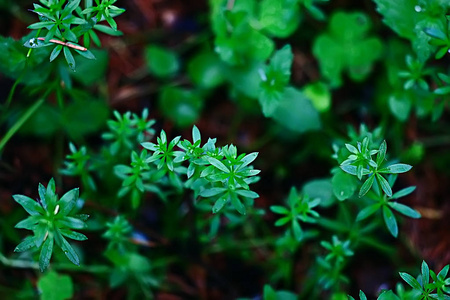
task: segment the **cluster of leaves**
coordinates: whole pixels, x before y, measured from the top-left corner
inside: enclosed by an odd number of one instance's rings
[[[19,222],[15,227],[34,231],[34,235],[26,237],[13,251],[18,252],[36,249],[40,251],[39,260],[39,266],[42,273],[48,267],[55,243],[64,253],[71,262],[77,265],[81,264],[77,254],[65,237],[76,240],[81,241],[88,239],[85,235],[71,230],[76,229],[82,229],[86,227],[85,222],[89,216],[81,214],[75,214],[79,193],[77,188],[71,190],[63,195],[60,199],[55,191],[55,183],[52,177],[46,187],[39,183],[39,202],[23,195],[13,195],[14,200],[22,206],[31,216]]]
[[[181,127],[187,127],[197,120],[203,105],[203,99],[224,83],[228,85],[230,96],[246,107],[253,107],[256,100],[260,104],[263,114],[295,132],[303,132],[320,128],[321,123],[314,99],[314,93],[309,93],[309,98],[300,90],[290,85],[291,69],[294,57],[292,48],[288,43],[279,49],[275,49],[275,38],[288,38],[296,31],[301,20],[299,16],[305,11],[311,13],[316,19],[324,20],[324,15],[317,5],[319,1],[281,1],[265,0],[260,3],[254,0],[236,2],[211,0],[211,24],[215,37],[213,51],[210,46],[204,46],[199,53],[190,58],[187,64],[187,74],[193,88],[176,87],[169,83],[161,88],[159,95],[159,108],[165,116]],[[164,82],[175,77],[181,71],[180,55],[184,54],[152,43],[146,50],[145,55],[149,71]],[[328,86],[322,86],[328,91]]]
[[[449,269],[449,265],[447,265],[437,274],[432,270],[430,270],[427,263],[423,260],[421,267],[421,273],[417,279],[405,272],[399,272],[400,276],[413,290],[406,291],[401,284],[397,289],[397,295],[391,290],[382,291],[376,300],[392,300],[409,299],[414,300],[437,299],[450,299],[450,280],[447,276]],[[361,300],[367,300],[367,297],[362,290],[359,295]],[[355,299],[349,295],[349,300],[353,300]]]
[[[413,49],[392,43],[388,46],[391,53],[397,53],[387,60],[386,66],[390,88],[388,103],[392,114],[401,121],[406,121],[414,107],[415,113],[420,117],[431,116],[433,120],[437,120],[442,114],[448,101],[441,87],[431,91],[429,86],[441,85],[437,78],[438,73],[441,79],[446,76],[446,70],[428,66],[433,55],[435,59],[442,59],[449,49],[449,23],[447,15],[450,9],[450,5],[445,1],[432,0],[412,1],[404,0],[395,2],[380,0],[374,0],[378,11],[383,17],[383,21],[402,38],[408,39],[411,43]],[[406,65],[401,62],[406,61]]]
[[[147,142],[141,144],[145,148],[139,155],[133,151],[131,166],[120,165],[115,168],[116,174],[123,179],[122,193],[126,193],[131,190],[135,193],[149,191],[155,188],[152,184],[166,176],[173,187],[180,190],[184,187],[180,175],[186,175],[187,179],[184,186],[193,190],[195,195],[210,199],[215,202],[212,209],[213,213],[219,212],[224,206],[231,204],[240,214],[246,214],[244,203],[248,204],[259,195],[249,189],[249,185],[257,180],[256,175],[261,171],[253,169],[251,163],[257,158],[257,153],[243,154],[237,155],[237,148],[231,144],[220,148],[215,147],[216,139],[209,139],[202,147],[200,131],[195,125],[192,130],[193,141],[184,140],[180,141],[180,136],[168,141],[166,134],[163,130],[157,139],[157,143]],[[182,166],[183,161],[189,164],[187,168]],[[175,150],[177,146],[182,150]]]
[[[95,0],[96,7],[92,0],[88,1],[84,1],[85,5],[84,10],[81,6],[81,0],[69,0],[66,4],[66,0],[42,0],[40,1],[44,6],[35,3],[32,11],[39,16],[39,21],[27,27],[30,29],[38,30],[37,36],[25,42],[24,46],[30,48],[37,48],[55,45],[50,55],[50,61],[54,61],[62,51],[66,60],[70,68],[75,72],[76,64],[71,49],[88,59],[95,59],[95,56],[87,49],[90,45],[91,39],[99,48],[101,45],[100,40],[94,29],[111,35],[121,35],[121,32],[117,31],[117,25],[113,18],[123,13],[125,9],[121,9],[113,5],[116,0]],[[42,29],[46,30],[45,37],[38,37]],[[85,47],[77,44],[82,36]],[[98,23],[106,20],[110,27]]]

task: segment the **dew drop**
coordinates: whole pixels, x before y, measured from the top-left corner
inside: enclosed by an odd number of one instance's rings
[[[414,9],[415,9],[416,12],[421,12],[422,10],[422,8],[418,5],[416,5]]]

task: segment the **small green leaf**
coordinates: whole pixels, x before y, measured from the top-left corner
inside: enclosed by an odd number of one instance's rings
[[[412,187],[405,188],[393,194],[391,198],[393,199],[397,199],[408,195],[412,193],[416,188],[415,186],[410,186]]]
[[[383,206],[383,217],[386,225],[390,233],[395,237],[399,236],[398,235],[398,227],[396,219],[391,209],[390,210],[388,206]]]
[[[235,193],[230,193],[231,202],[234,207],[240,214],[245,215],[246,215],[246,209],[242,202],[239,199]]]
[[[76,265],[79,265],[79,258],[77,254],[70,244],[67,241],[64,237],[61,237],[61,244],[60,246],[62,250],[69,260]]]
[[[217,159],[212,157],[206,157],[207,161],[218,169],[226,173],[230,173],[230,170],[221,162]]]
[[[220,194],[226,191],[227,190],[226,188],[214,187],[212,188],[208,188],[203,190],[200,194],[201,197],[205,197],[206,198],[215,196]]]
[[[396,202],[388,202],[388,205],[393,209],[409,217],[414,218],[420,218],[421,216],[421,214],[417,211],[403,204]]]
[[[392,190],[387,180],[381,175],[377,173],[376,176],[377,181],[380,185],[385,194],[389,197],[393,196],[392,195]]]
[[[14,250],[14,252],[21,252],[25,251],[34,247],[36,247],[35,242],[35,237],[33,236],[27,236],[19,245],[18,244]]]
[[[96,58],[95,56],[91,51],[87,50],[83,51],[76,49],[75,50],[76,52],[82,56],[86,58],[91,60],[95,60]]]
[[[19,204],[31,215],[39,215],[44,213],[44,211],[41,205],[36,201],[26,196],[22,195],[13,195],[13,199]]]
[[[63,47],[62,45],[57,45],[53,50],[51,53],[50,58],[50,62],[52,62],[60,53]]]
[[[229,200],[229,195],[227,194],[223,196],[216,201],[212,209],[212,211],[214,214],[220,211]]]
[[[43,272],[48,266],[50,262],[50,259],[52,255],[53,248],[54,242],[53,238],[47,238],[45,242],[44,242],[40,253],[39,262],[40,271]]]
[[[108,26],[100,24],[95,24],[93,28],[103,33],[113,36],[122,36],[123,34],[124,33],[118,30],[115,30],[112,28]]]
[[[421,267],[422,280],[422,284],[424,287],[429,283],[430,271],[428,266],[426,262],[424,261],[423,260]]]
[[[302,239],[303,233],[301,228],[299,222],[294,219],[292,219],[292,228],[294,236],[298,242],[299,241]]]
[[[376,176],[372,175],[363,183],[359,192],[359,196],[360,198],[362,197],[369,191],[373,184],[375,177]]]
[[[411,170],[412,166],[405,164],[401,164],[402,163],[398,164],[394,164],[387,167],[388,171],[393,174],[404,173],[410,170]]]
[[[76,66],[75,64],[75,60],[68,46],[63,48],[64,52],[64,55],[67,62],[69,66],[72,70],[73,71],[75,71]]]
[[[237,191],[236,189],[236,194],[237,194],[243,197],[250,198],[254,199],[259,197],[259,195],[255,192],[248,190],[238,189]]]
[[[399,272],[399,274],[404,281],[414,289],[417,290],[421,291],[422,289],[422,287],[416,279],[409,274],[404,272]]]
[[[289,210],[286,207],[282,206],[270,206],[270,210],[275,213],[280,214],[289,214]]]
[[[29,217],[21,221],[15,225],[15,228],[19,228],[31,230],[34,230],[38,223],[41,218],[41,216],[39,215],[32,215],[34,216],[29,216]]]
[[[359,212],[356,218],[356,221],[360,221],[367,218],[368,217],[374,213],[380,208],[380,204],[378,203],[376,203],[366,207]]]
[[[60,198],[59,202],[58,202],[60,206],[59,211],[60,214],[65,216],[66,215],[70,213],[75,206],[79,196],[79,190],[80,189],[76,188],[67,192]]]
[[[81,241],[87,240],[88,239],[85,235],[78,232],[75,232],[70,230],[64,229],[60,229],[60,231],[62,235],[74,240]]]

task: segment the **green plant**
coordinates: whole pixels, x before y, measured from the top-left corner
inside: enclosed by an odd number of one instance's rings
[[[449,83],[448,53],[450,4],[441,0],[411,0],[362,2],[313,0],[210,0],[206,2],[164,1],[144,6],[142,1],[88,0],[47,0],[33,5],[29,16],[20,1],[0,0],[0,15],[7,37],[0,36],[0,90],[6,98],[0,105],[0,126],[6,130],[0,141],[0,195],[7,195],[0,206],[0,263],[7,268],[0,278],[0,297],[56,299],[95,297],[221,299],[354,299],[346,294],[360,290],[359,299],[449,299],[448,264],[437,274],[427,267],[445,265],[447,200],[444,183],[449,174],[447,148],[450,132],[447,126]],[[39,183],[37,198],[29,188],[53,174],[60,187],[81,186],[58,197],[53,178],[46,187]],[[395,280],[397,270],[408,270],[422,259],[421,274],[416,278],[404,272]],[[33,231],[24,240],[14,226]],[[11,37],[27,31],[26,25],[31,32],[17,40]],[[117,37],[104,39],[99,32]]]
[[[16,252],[22,252],[26,250],[37,248],[40,252],[39,259],[39,266],[41,271],[44,271],[49,265],[55,243],[64,253],[72,263],[79,265],[80,261],[77,254],[65,237],[79,241],[88,239],[84,234],[77,232],[71,230],[76,229],[82,229],[86,227],[85,222],[89,216],[87,215],[74,215],[74,209],[77,203],[79,193],[78,189],[74,189],[64,194],[60,199],[55,192],[55,182],[51,178],[46,189],[41,183],[39,186],[39,202],[23,195],[13,195],[14,200],[22,206],[31,216],[19,222],[15,227],[34,231],[34,235],[26,237],[14,250]]]

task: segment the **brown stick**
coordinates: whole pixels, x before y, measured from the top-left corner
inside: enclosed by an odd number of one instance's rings
[[[50,39],[49,42],[50,42],[61,45],[65,46],[78,50],[83,51],[87,51],[87,48],[81,46],[75,45],[71,43],[67,42],[63,42],[59,40],[54,39]],[[45,41],[45,38],[41,37],[38,37],[38,40],[43,41]]]

